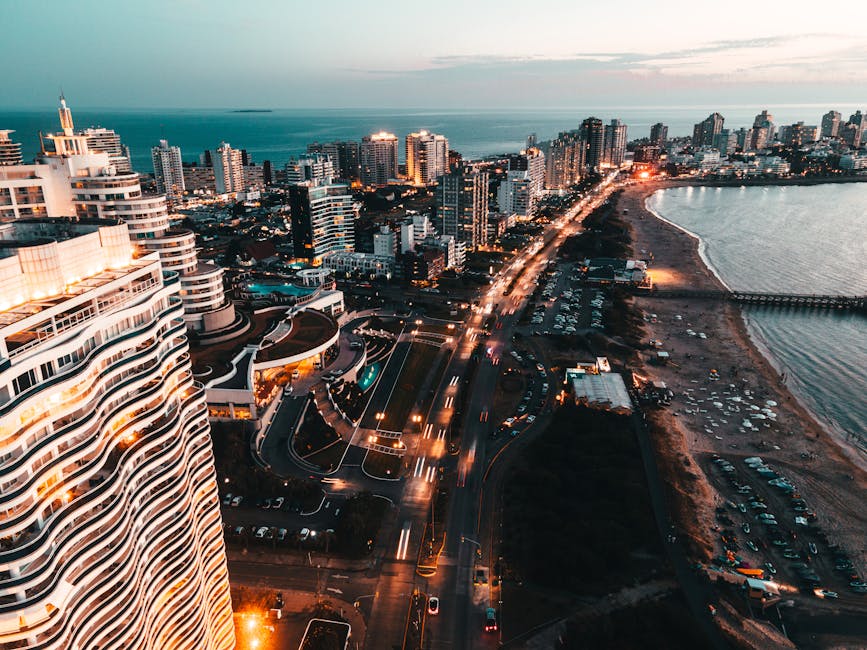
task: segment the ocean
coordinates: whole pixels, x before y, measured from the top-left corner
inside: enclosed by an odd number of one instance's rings
[[[730,289],[786,293],[867,295],[867,183],[800,186],[686,187],[661,190],[648,199],[648,208],[700,238],[702,258]],[[858,436],[867,442],[867,313],[801,310],[769,307],[745,307],[744,314],[749,333],[781,373],[786,372],[786,383],[798,399],[827,427],[843,437]]]
[[[359,140],[367,134],[387,129],[397,135],[403,148],[404,135],[423,128],[446,135],[451,147],[470,158],[517,151],[524,147],[528,134],[536,133],[539,141],[553,138],[561,131],[578,128],[584,118],[594,116],[607,121],[617,117],[627,124],[629,139],[648,136],[652,124],[660,121],[668,125],[670,137],[691,136],[693,125],[715,110],[724,114],[726,127],[751,126],[755,115],[765,107],[774,115],[778,124],[784,124],[802,120],[810,124],[820,124],[821,115],[831,108],[842,111],[845,118],[858,107],[852,106],[797,105],[765,106],[593,107],[569,109],[496,110],[280,109],[264,113],[240,113],[225,109],[164,109],[131,110],[78,108],[70,97],[76,127],[102,126],[116,130],[130,150],[134,169],[147,173],[152,172],[151,149],[162,137],[180,147],[184,161],[196,161],[204,149],[214,149],[223,141],[247,150],[255,162],[269,161],[281,167],[289,158],[304,153],[309,142],[346,139]],[[38,153],[38,132],[55,132],[59,127],[56,105],[39,110],[0,110],[0,129],[15,129],[14,139],[22,143],[25,160],[30,160]]]

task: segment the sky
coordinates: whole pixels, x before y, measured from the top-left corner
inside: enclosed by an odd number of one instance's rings
[[[75,0],[0,0],[4,28],[0,46],[0,109],[53,106],[60,88],[81,107],[240,108],[406,108],[517,108],[632,105],[653,106],[751,103],[861,103],[867,95],[867,20],[860,0],[837,0],[824,8],[815,2],[730,0],[721,3],[702,0],[623,0],[591,3],[584,0],[213,0]]]

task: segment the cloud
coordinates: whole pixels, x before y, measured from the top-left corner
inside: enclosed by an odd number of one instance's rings
[[[473,71],[480,75],[510,72],[514,74],[560,74],[587,75],[597,78],[602,75],[627,73],[639,78],[658,76],[671,79],[728,80],[735,75],[744,82],[774,81],[771,75],[807,75],[810,80],[819,82],[828,77],[867,78],[867,38],[847,34],[807,33],[732,40],[720,40],[697,46],[657,52],[582,52],[553,56],[540,54],[500,55],[481,54],[437,56],[400,67],[384,69],[354,69],[350,71],[373,77],[441,77],[445,75],[462,75]]]

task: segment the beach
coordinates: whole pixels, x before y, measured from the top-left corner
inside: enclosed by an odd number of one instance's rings
[[[714,546],[714,509],[731,497],[719,490],[719,478],[710,470],[713,453],[734,460],[757,455],[794,485],[817,515],[816,523],[831,538],[849,551],[856,569],[863,575],[865,564],[864,533],[867,528],[867,514],[863,506],[867,479],[864,456],[821,426],[785,386],[779,373],[749,335],[738,305],[709,300],[638,297],[635,302],[645,315],[647,339],[657,339],[671,355],[672,363],[661,366],[645,365],[645,375],[664,382],[674,394],[670,407],[656,414],[669,437],[662,446],[673,454],[688,455],[699,471],[692,470],[700,485],[674,487],[694,501],[695,524],[693,533],[705,548]],[[645,207],[646,197],[669,184],[652,182],[627,187],[617,205],[628,212],[623,218],[631,225],[635,257],[652,260],[649,272],[660,289],[722,289],[723,285],[704,263],[699,252],[699,241],[688,233],[660,219]]]

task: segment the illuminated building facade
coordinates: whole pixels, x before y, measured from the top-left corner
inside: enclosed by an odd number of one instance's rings
[[[0,224],[0,568],[0,647],[74,650],[119,648],[228,650],[234,647],[233,622],[218,497],[203,388],[192,377],[178,272],[164,270],[156,252],[136,256],[125,222],[116,219],[36,218]]]
[[[394,134],[383,131],[376,134],[365,136],[362,140],[360,151],[361,165],[361,183],[366,186],[386,186],[390,180],[398,178],[398,139]]]

